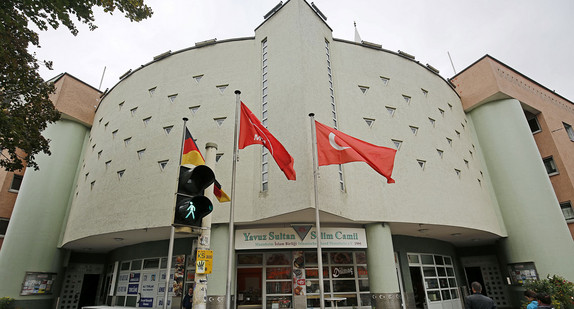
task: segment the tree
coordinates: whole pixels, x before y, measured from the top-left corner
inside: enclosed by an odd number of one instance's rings
[[[51,69],[52,65],[51,61],[39,61],[35,55],[28,52],[30,44],[40,48],[38,33],[29,28],[31,22],[43,31],[63,25],[75,36],[78,32],[73,20],[74,16],[80,22],[88,25],[90,30],[96,30],[93,8],[98,7],[111,14],[116,10],[122,13],[131,21],[140,21],[151,16],[154,12],[141,0],[88,0],[84,1],[62,0],[1,0],[0,6],[0,166],[9,171],[21,170],[24,166],[40,169],[34,159],[35,155],[41,152],[50,155],[49,142],[41,134],[48,124],[57,121],[60,116],[48,96],[55,91],[53,84],[44,81],[38,71],[41,64]],[[25,155],[19,155],[23,151]]]

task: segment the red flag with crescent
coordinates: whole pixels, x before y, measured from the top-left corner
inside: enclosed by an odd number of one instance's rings
[[[253,113],[241,101],[241,113],[240,126],[239,143],[238,148],[242,149],[247,146],[255,144],[260,144],[267,148],[279,167],[284,173],[288,180],[296,180],[296,174],[293,167],[294,161],[292,157],[278,140],[267,130]]]
[[[396,153],[395,149],[375,145],[355,138],[315,121],[318,158],[318,165],[321,166],[336,164],[342,164],[352,162],[365,162],[380,174],[387,178],[387,183],[396,183],[391,177]]]

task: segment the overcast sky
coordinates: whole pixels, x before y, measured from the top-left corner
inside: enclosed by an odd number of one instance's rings
[[[574,0],[543,1],[539,0],[407,0],[393,1],[368,0],[311,0],[325,15],[336,39],[354,40],[354,21],[363,40],[380,44],[386,49],[394,51],[401,50],[416,56],[416,60],[439,69],[442,77],[449,78],[455,74],[447,53],[451,54],[455,69],[459,72],[483,56],[488,54],[570,100],[574,102]],[[40,33],[41,48],[36,50],[38,59],[54,61],[54,70],[41,69],[42,78],[49,79],[65,71],[98,89],[105,66],[106,70],[101,90],[114,86],[122,74],[150,61],[155,56],[169,50],[175,51],[192,46],[197,42],[215,38],[219,40],[252,36],[256,27],[263,22],[263,16],[276,5],[278,1],[256,0],[145,0],[155,12],[150,19],[137,23],[132,23],[117,12],[111,16],[100,11],[96,13],[97,30],[91,31],[84,25],[78,25],[80,33],[75,37],[65,28]]]

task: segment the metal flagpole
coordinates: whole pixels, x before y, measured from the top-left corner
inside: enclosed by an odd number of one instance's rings
[[[171,228],[170,235],[168,258],[167,263],[166,279],[164,295],[164,299],[163,308],[167,309],[167,304],[170,278],[171,266],[173,255],[173,251],[175,231],[175,228],[172,224]],[[182,155],[185,141],[186,123],[189,119],[185,117],[182,118],[183,122],[182,139],[178,164],[178,177],[176,181],[176,191],[175,195],[177,196],[177,188],[179,184],[179,172],[182,160]],[[176,203],[174,201],[174,208]]]
[[[234,245],[235,241],[234,222],[235,190],[236,176],[236,164],[238,160],[238,142],[239,136],[240,98],[241,91],[235,89],[236,99],[235,124],[234,137],[234,142],[232,166],[232,180],[231,187],[229,229],[229,239],[227,271],[226,296],[226,309],[231,309],[231,294],[232,282],[234,267],[233,263],[234,257]]]
[[[172,224],[171,228],[169,246],[168,258],[167,263],[166,280],[165,285],[164,298],[163,309],[167,309],[168,294],[170,278],[171,262],[172,262],[174,239],[175,232],[175,228]]]
[[[317,243],[317,251],[318,271],[319,277],[320,299],[320,309],[325,309],[324,300],[323,269],[323,267],[321,241],[320,218],[318,203],[318,191],[317,187],[318,171],[318,158],[316,136],[316,130],[315,126],[314,113],[310,113],[309,115],[311,122],[313,157],[313,164],[314,186],[315,217],[316,221]]]

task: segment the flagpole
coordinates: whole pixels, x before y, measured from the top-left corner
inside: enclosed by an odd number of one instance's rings
[[[167,309],[167,305],[169,286],[169,281],[171,268],[171,264],[173,256],[173,251],[175,231],[175,227],[171,224],[168,258],[167,263],[166,278],[163,308]],[[178,175],[176,183],[176,196],[177,194],[177,188],[179,185],[179,173],[182,160],[182,153],[184,148],[186,127],[186,123],[189,119],[185,117],[181,119],[184,121],[182,133],[182,139],[179,159],[178,164]]]
[[[229,229],[229,239],[227,271],[226,296],[226,308],[229,309],[234,308],[231,305],[231,295],[232,281],[234,268],[233,264],[235,236],[234,227],[234,208],[235,204],[236,164],[238,160],[238,147],[239,127],[240,105],[240,97],[241,91],[235,89],[236,99],[235,124],[234,137],[234,142],[232,166],[232,178],[231,187]]]
[[[315,219],[316,219],[317,246],[317,251],[318,271],[319,277],[320,299],[320,308],[325,309],[324,300],[323,271],[322,251],[321,244],[320,216],[319,211],[317,182],[318,178],[318,166],[316,132],[314,117],[314,113],[310,113],[309,115],[311,123],[312,140],[313,156],[313,164],[314,186]]]

